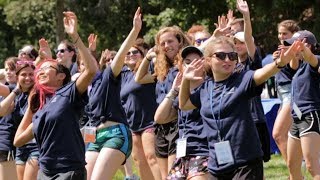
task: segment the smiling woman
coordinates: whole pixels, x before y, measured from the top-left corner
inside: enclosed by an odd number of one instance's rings
[[[29,101],[30,105],[16,133],[14,141],[15,146],[20,147],[34,137],[40,150],[40,154],[39,159],[40,169],[38,173],[38,179],[52,179],[58,177],[61,179],[86,179],[85,160],[85,148],[78,122],[79,118],[78,110],[84,107],[87,97],[86,90],[97,71],[97,65],[94,59],[79,37],[77,30],[77,18],[73,12],[65,12],[64,24],[65,30],[70,36],[79,50],[85,67],[84,71],[75,82],[70,83],[70,70],[56,61],[48,59],[44,61],[37,66],[35,80],[35,87],[32,93]]]
[[[250,99],[260,93],[262,89],[258,86],[280,70],[278,64],[287,64],[298,50],[299,44],[294,44],[286,53],[282,53],[278,62],[270,64],[262,68],[255,71],[250,71],[234,72],[237,61],[234,55],[235,48],[233,43],[230,38],[220,37],[214,40],[209,42],[205,49],[204,53],[205,61],[201,60],[195,60],[184,71],[179,97],[179,105],[181,110],[191,110],[199,107],[205,128],[204,130],[208,139],[209,154],[208,169],[211,174],[211,179],[219,179],[221,178],[232,179],[236,177],[246,179],[263,179],[262,151],[259,139],[250,111]],[[190,84],[203,78],[204,62],[209,66],[208,70],[213,76],[209,78],[194,92],[190,95]]]

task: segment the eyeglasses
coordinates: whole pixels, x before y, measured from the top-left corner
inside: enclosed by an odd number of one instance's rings
[[[17,61],[16,64],[19,65],[23,65],[27,64],[30,65],[34,65],[34,62],[33,61],[21,60],[19,61]]]
[[[128,56],[132,55],[136,55],[141,52],[138,51],[140,50],[132,50],[134,51],[130,51],[125,55]]]
[[[198,38],[200,39],[196,39],[195,41],[197,44],[201,44],[201,43],[206,41],[207,40],[209,39],[207,38]]]
[[[57,72],[61,72],[58,70],[59,69],[51,65],[47,65],[49,66],[45,66],[40,68],[36,70],[36,73],[43,71],[45,71],[51,68],[56,70]]]
[[[60,53],[64,53],[66,51],[70,51],[67,49],[58,49],[57,51],[56,49],[56,53],[57,55],[60,51]]]
[[[226,60],[226,57],[227,55],[230,61],[234,61],[238,60],[238,54],[235,52],[231,52],[227,53],[223,52],[217,52],[212,55],[216,55],[214,56],[217,57],[219,60],[224,61]]]

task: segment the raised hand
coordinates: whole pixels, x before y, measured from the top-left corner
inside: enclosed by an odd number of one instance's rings
[[[286,49],[281,49],[280,57],[278,63],[279,64],[282,66],[286,65],[287,64],[294,58],[295,58],[296,54],[301,51],[304,47],[304,46],[303,42],[299,41],[295,41],[290,47],[289,49],[285,50]]]
[[[39,41],[39,53],[40,59],[51,59],[52,57],[52,53],[48,43],[44,38],[41,38]]]
[[[218,16],[218,23],[215,23],[216,28],[213,34],[215,37],[224,36],[230,33],[231,31],[229,26],[228,28],[228,22],[226,16],[222,15],[223,16]]]
[[[148,59],[151,60],[156,57],[155,48],[154,46],[153,48],[149,49],[146,55],[147,60]]]
[[[242,0],[237,0],[237,9],[244,15],[248,15],[249,13],[249,8],[247,2]]]
[[[92,51],[96,51],[97,39],[97,35],[96,35],[93,33],[91,33],[88,38],[88,48]]]
[[[188,80],[193,81],[203,80],[204,76],[204,59],[199,59],[192,61],[185,69],[183,75],[184,78]]]
[[[174,90],[179,91],[180,90],[180,86],[182,81],[183,73],[179,72],[178,73],[175,78],[173,82],[172,87]]]
[[[138,30],[140,31],[142,27],[142,26],[141,11],[139,6],[135,13],[133,20],[133,27]]]
[[[65,32],[69,34],[70,35],[75,35],[77,32],[77,18],[75,14],[73,12],[69,11],[67,12],[63,12],[64,16],[65,16],[63,20],[64,22],[64,24]]]
[[[231,27],[231,23],[236,19],[233,15],[233,10],[230,10],[229,8],[227,16],[227,20],[228,24],[227,22],[227,27]]]

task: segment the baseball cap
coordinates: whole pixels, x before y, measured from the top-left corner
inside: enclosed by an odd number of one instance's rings
[[[301,30],[303,31],[299,31],[293,34],[292,38],[288,39],[284,41],[284,45],[289,45],[293,44],[295,40],[302,39],[300,40],[306,39],[306,43],[313,45],[317,44],[317,40],[313,33],[307,30]]]
[[[191,53],[196,53],[202,57],[203,55],[202,51],[198,48],[194,46],[189,46],[185,47],[182,51],[181,56],[183,59],[186,58],[187,55]]]
[[[245,42],[244,32],[242,31],[238,32],[232,37],[235,39],[237,39],[243,43]],[[252,38],[254,42],[254,38],[252,36]]]

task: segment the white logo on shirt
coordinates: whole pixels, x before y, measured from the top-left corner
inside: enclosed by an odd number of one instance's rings
[[[52,103],[57,101],[57,97],[54,97],[51,102],[52,102]]]

